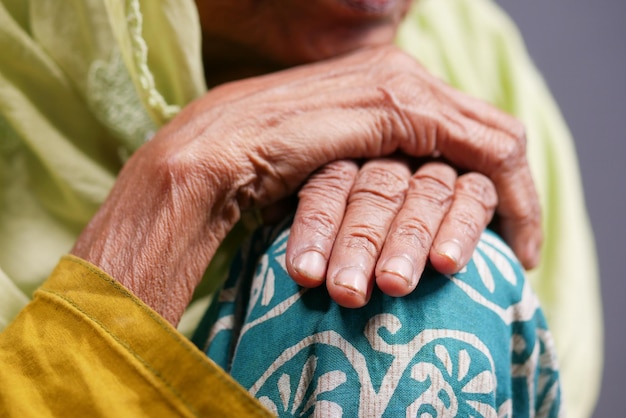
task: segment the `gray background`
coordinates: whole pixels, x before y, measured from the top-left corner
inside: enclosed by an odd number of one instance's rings
[[[575,137],[585,189],[587,204],[595,234],[600,263],[605,322],[605,367],[601,395],[594,417],[604,418],[626,416],[626,381],[626,336],[624,332],[626,320],[626,282],[622,265],[626,259],[626,182],[623,169],[626,150],[626,0],[497,0],[509,13],[521,29],[529,50],[556,98]]]

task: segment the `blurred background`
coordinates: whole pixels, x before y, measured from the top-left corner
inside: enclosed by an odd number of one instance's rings
[[[600,0],[592,2],[581,0],[496,0],[518,24],[530,52],[561,108],[575,139],[585,188],[587,204],[595,234],[600,264],[605,322],[605,366],[602,391],[594,417],[603,418],[625,416],[626,374],[626,277],[622,262],[626,260],[626,124],[626,0]]]

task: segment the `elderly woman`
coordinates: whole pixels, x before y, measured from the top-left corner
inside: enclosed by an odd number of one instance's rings
[[[541,238],[539,212],[519,122],[490,106],[451,89],[414,60],[413,55],[439,77],[522,118],[528,130],[530,165],[537,180],[546,224],[543,260],[532,278],[554,330],[572,415],[591,408],[596,391],[570,384],[583,374],[587,382],[597,378],[598,344],[596,273],[570,140],[558,114],[505,19],[490,3],[478,0],[432,1],[336,0],[273,2],[88,1],[79,3],[39,1],[1,3],[0,13],[3,53],[0,92],[4,199],[2,209],[2,318],[7,322],[26,306],[0,337],[4,409],[15,415],[72,412],[76,414],[264,414],[253,395],[274,412],[310,413],[309,397],[317,413],[345,411],[382,416],[389,406],[416,415],[425,404],[442,413],[467,413],[469,407],[485,413],[559,413],[559,384],[549,335],[515,258],[494,236],[480,234],[496,211],[495,225],[525,267],[537,265]],[[365,400],[351,407],[325,397],[351,379],[322,366],[331,354],[292,356],[297,373],[267,374],[289,349],[286,326],[298,328],[309,347],[330,346],[324,336],[340,334],[340,347],[371,345],[365,363],[401,352],[409,356],[385,390],[365,391],[367,366],[351,363],[360,383],[340,393]],[[306,181],[286,249],[283,228],[253,237],[240,263],[194,337],[219,364],[249,390],[249,394],[174,329],[194,295],[208,292],[199,282],[214,288],[245,231],[238,219],[254,209],[270,215]],[[286,302],[296,306],[272,333],[252,321]],[[450,319],[478,311],[471,301],[495,313],[500,304],[505,313],[485,323],[481,317],[467,331]],[[181,329],[207,306],[199,302],[190,307]],[[463,384],[456,389],[437,377],[442,369]],[[403,327],[409,334],[397,334],[405,318],[421,318],[423,325]],[[285,273],[304,286],[317,288],[302,295]],[[406,370],[419,387],[411,389],[400,378]],[[373,389],[388,380],[371,372]],[[245,340],[250,330],[272,338]],[[424,271],[428,259],[435,269],[450,276]],[[391,401],[404,390],[413,400]],[[461,392],[477,395],[460,406]],[[492,291],[508,283],[514,286],[502,294]],[[484,284],[488,293],[476,292],[475,280]],[[406,343],[393,345],[388,332]],[[477,357],[484,370],[469,367]],[[323,320],[333,325],[317,333]],[[230,318],[229,309],[246,311]],[[479,335],[493,331],[493,341]],[[40,287],[33,302],[27,296]],[[312,314],[323,308],[323,319]],[[433,369],[435,358],[444,365]]]

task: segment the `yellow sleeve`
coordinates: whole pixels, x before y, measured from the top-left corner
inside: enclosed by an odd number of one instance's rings
[[[239,385],[156,313],[107,275],[85,261],[72,256],[64,256],[50,277],[36,293],[34,299],[0,335],[0,409],[4,416],[67,416],[164,417],[177,416],[262,417],[271,415]]]

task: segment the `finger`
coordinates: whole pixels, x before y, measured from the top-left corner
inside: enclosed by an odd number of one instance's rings
[[[327,278],[327,286],[330,296],[339,304],[346,307],[360,307],[366,304],[371,294],[374,269],[390,225],[403,203],[411,174],[407,164],[393,159],[380,159],[368,162],[361,169],[351,192],[345,216],[330,257]]]
[[[498,172],[499,176],[492,178],[499,184],[508,184],[512,178],[518,180],[518,184],[509,188],[499,188],[499,192],[505,192],[500,198],[501,204],[497,210],[500,217],[500,226],[499,231],[512,248],[522,263],[527,269],[538,265],[542,240],[540,207],[539,209],[538,198],[527,162],[525,153],[526,147],[526,137],[524,125],[516,118],[484,101],[472,97],[456,90],[442,82],[441,89],[462,115],[506,134],[515,143],[519,144],[519,154],[522,158],[508,162],[511,169]],[[522,196],[518,187],[522,187],[525,196]],[[516,192],[512,197],[508,192],[512,190]]]
[[[394,296],[404,296],[414,290],[422,273],[427,260],[433,239],[452,202],[456,173],[451,167],[446,164],[434,162],[423,165],[413,176],[403,205],[392,224],[376,267],[376,283],[384,293]]]
[[[438,231],[430,253],[430,261],[434,268],[444,274],[452,274],[457,272],[468,263],[483,231],[491,220],[493,216],[497,202],[497,196],[494,184],[486,177],[477,173],[469,173],[459,177],[456,183],[453,203]]]
[[[287,245],[286,254],[286,265],[288,273],[299,284],[306,287],[314,287],[323,283],[326,275],[326,268],[333,244],[340,227],[346,207],[349,193],[352,187],[358,171],[358,165],[352,160],[340,160],[328,164],[312,175],[299,193],[299,201]]]
[[[499,200],[497,210],[500,220],[500,232],[526,268],[534,267],[538,262],[542,239],[540,210],[538,197],[526,157],[526,144],[524,135],[515,137],[505,132],[460,115],[444,115],[446,122],[440,121],[440,135],[437,139],[437,149],[453,164],[487,175],[494,183]]]
[[[502,192],[498,192],[499,198],[499,204],[497,210],[499,217],[499,232],[512,249],[527,270],[537,266],[540,260],[540,252],[543,239],[541,227],[541,212],[538,202],[537,192],[534,186],[528,166],[525,163],[516,171],[513,165],[507,170],[501,171],[500,176],[493,178],[497,189],[499,186]],[[505,187],[514,182],[510,179],[516,179],[517,190]],[[521,200],[522,196],[529,200]],[[516,197],[513,193],[517,193]]]

